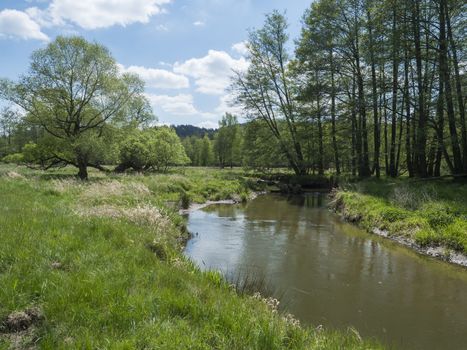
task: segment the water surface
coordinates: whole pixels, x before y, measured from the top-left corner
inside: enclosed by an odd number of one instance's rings
[[[368,234],[344,222],[325,208],[323,195],[312,194],[304,196],[286,197],[276,195],[261,196],[246,205],[215,205],[189,214],[188,228],[194,235],[186,247],[186,254],[204,269],[215,269],[231,273],[237,271],[258,271],[265,274],[273,287],[281,294],[284,307],[304,323],[342,329],[353,326],[364,336],[377,337],[380,341],[405,349],[467,349],[467,270],[421,256],[392,242]]]

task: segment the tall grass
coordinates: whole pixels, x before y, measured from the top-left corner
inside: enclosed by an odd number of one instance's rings
[[[336,196],[335,205],[340,206],[345,216],[351,219],[355,218],[359,223],[370,231],[376,228],[386,230],[393,235],[405,236],[414,240],[422,246],[442,246],[467,254],[467,184],[445,180],[429,181],[395,180],[369,180],[343,186]]]
[[[159,182],[158,175],[150,176],[92,177],[88,183],[77,182],[65,172],[50,176],[24,169],[13,169],[21,176],[7,175],[12,169],[0,170],[0,325],[0,349],[16,348],[71,349],[331,349],[339,348],[364,349],[379,347],[350,333],[319,331],[298,326],[279,313],[275,313],[263,302],[233,289],[226,280],[214,273],[202,272],[181,254],[184,235],[181,231],[183,222],[176,212],[165,206],[166,198],[178,198],[180,186],[185,183],[193,193],[206,188],[197,175],[165,174]],[[41,314],[22,331],[12,333],[10,327],[4,327],[14,315],[25,315],[27,310],[39,310]],[[231,181],[228,188],[242,190],[239,179],[231,180],[211,172],[212,181],[223,185]]]

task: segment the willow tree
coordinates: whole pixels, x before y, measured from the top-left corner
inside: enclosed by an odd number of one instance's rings
[[[61,165],[74,165],[79,169],[78,176],[82,179],[88,178],[87,167],[91,166],[102,169],[95,152],[107,146],[103,140],[110,122],[116,118],[121,117],[123,110],[128,107],[128,103],[143,93],[143,84],[137,76],[119,73],[116,62],[105,47],[96,43],[91,43],[80,37],[58,37],[45,48],[37,50],[32,55],[29,72],[20,78],[19,82],[2,81],[1,88],[2,95],[22,108],[25,112],[29,123],[38,125],[46,131],[46,146],[42,147],[42,164],[46,167]]]
[[[286,31],[288,26],[285,18],[280,12],[275,11],[266,16],[265,25],[260,29],[251,31],[247,45],[249,53],[250,66],[246,72],[236,72],[233,88],[237,96],[237,100],[243,107],[247,115],[253,120],[261,120],[265,122],[271,133],[277,140],[283,153],[289,164],[296,174],[303,174],[307,173],[307,167],[303,154],[298,131],[300,122],[294,96],[294,84],[288,72],[289,56],[286,49],[288,38]]]

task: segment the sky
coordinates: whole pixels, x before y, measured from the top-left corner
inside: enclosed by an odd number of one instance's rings
[[[202,127],[216,127],[224,112],[233,112],[241,118],[241,109],[232,105],[228,90],[232,70],[243,70],[248,67],[244,43],[248,36],[248,29],[261,28],[266,14],[275,9],[285,12],[290,24],[289,31],[292,40],[299,35],[302,15],[312,0],[0,0],[0,77],[15,80],[28,69],[30,56],[33,51],[44,47],[58,35],[80,35],[90,41],[96,41],[109,48],[121,71],[137,73],[146,83],[146,93],[160,124],[190,124]]]

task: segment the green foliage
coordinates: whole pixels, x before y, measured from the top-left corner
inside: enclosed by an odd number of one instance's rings
[[[453,249],[465,252],[467,252],[467,220],[458,218],[450,225],[446,227],[444,231],[442,231],[441,237],[443,244]]]
[[[243,164],[254,169],[264,170],[281,165],[288,164],[282,153],[279,146],[279,142],[275,138],[271,138],[270,131],[264,122],[258,120],[252,121],[246,124],[245,128],[242,153],[243,153]]]
[[[150,136],[148,132],[144,132],[137,129],[127,135],[123,141],[120,146],[120,162],[126,164],[131,167],[136,171],[140,171],[149,164],[150,154]]]
[[[153,168],[159,171],[167,171],[169,166],[189,164],[189,159],[186,154],[180,139],[172,128],[164,127],[156,128],[141,130],[133,130],[123,141],[120,147],[120,161],[123,168],[132,168],[137,171],[148,170]]]
[[[2,158],[2,162],[6,163],[17,164],[22,164],[25,160],[24,155],[21,153],[11,153],[13,154],[6,155],[6,156]]]
[[[219,123],[219,128],[214,138],[214,149],[220,167],[239,165],[241,162],[241,157],[240,153],[242,140],[241,134],[241,130],[238,123],[237,117],[226,112]]]
[[[180,204],[181,208],[186,209],[188,209],[190,206],[192,200],[190,196],[186,191],[182,191],[180,194]]]
[[[420,211],[422,215],[426,218],[430,226],[436,229],[441,229],[451,224],[455,220],[455,216],[450,209],[449,206],[444,203],[435,202],[433,203],[429,202],[423,205],[422,204]]]
[[[174,129],[167,127],[160,127],[151,132],[153,133],[150,144],[150,148],[151,152],[149,161],[150,165],[154,167],[158,170],[166,171],[170,165],[184,165],[189,163],[189,159],[186,154],[179,138]]]
[[[61,165],[72,164],[79,168],[79,176],[83,179],[87,179],[87,169],[89,165],[100,167],[105,161],[116,160],[115,144],[111,142],[114,127],[119,124],[136,126],[140,123],[148,122],[151,118],[151,112],[147,100],[142,96],[144,83],[137,77],[129,74],[120,75],[115,61],[105,47],[96,43],[91,43],[80,37],[59,37],[44,48],[37,50],[32,54],[30,68],[27,74],[18,83],[3,82],[1,92],[9,100],[22,107],[28,114],[24,117],[27,124],[41,128],[42,134],[37,142],[38,146],[36,163],[45,168]]]

